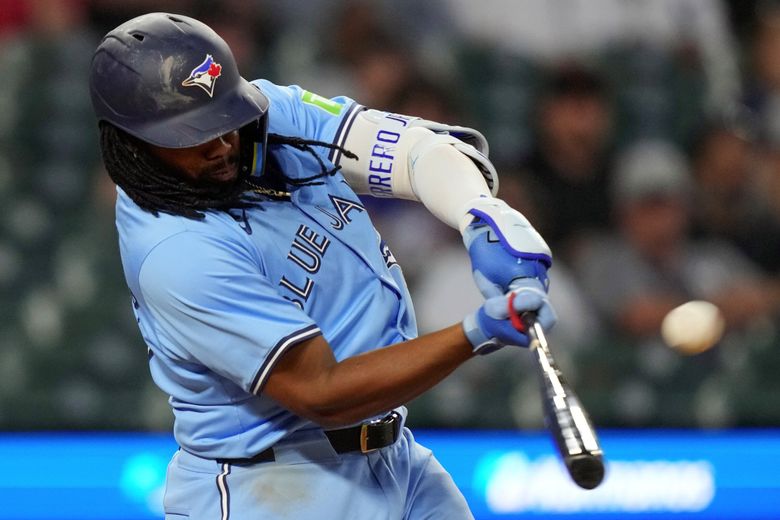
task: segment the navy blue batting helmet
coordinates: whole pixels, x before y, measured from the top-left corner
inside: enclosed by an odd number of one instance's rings
[[[256,121],[264,120],[268,107],[268,99],[260,90],[240,76],[232,53],[225,41],[206,25],[190,17],[164,13],[150,13],[130,20],[110,32],[103,38],[94,55],[90,75],[90,89],[93,106],[99,120],[108,122],[145,142],[162,147],[177,148],[196,146]]]

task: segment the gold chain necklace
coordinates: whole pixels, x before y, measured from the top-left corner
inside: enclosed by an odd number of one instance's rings
[[[278,198],[285,198],[289,199],[291,196],[290,192],[286,191],[277,190],[259,185],[253,182],[248,179],[245,179],[246,184],[250,186],[251,190],[250,191],[263,195]]]

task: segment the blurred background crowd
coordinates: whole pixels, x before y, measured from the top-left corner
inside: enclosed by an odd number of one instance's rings
[[[780,426],[780,2],[741,0],[221,0],[0,0],[0,424],[0,430],[53,429],[169,429],[172,417],[164,397],[147,373],[146,350],[134,321],[118,255],[113,218],[114,189],[100,165],[96,125],[91,111],[87,82],[91,54],[104,33],[135,15],[162,10],[195,16],[213,27],[230,44],[245,78],[301,85],[323,96],[349,95],[366,106],[479,128],[488,138],[501,181],[500,196],[526,215],[554,250],[551,295],[561,320],[551,335],[562,368],[601,427],[695,427]],[[364,199],[378,227],[404,269],[412,291],[421,333],[457,322],[480,302],[459,236],[412,203]],[[508,349],[469,363],[411,406],[411,425],[428,427],[539,428],[543,423],[529,354]],[[659,334],[661,320],[671,308],[694,298],[715,302],[726,316],[727,334],[713,349],[686,357],[664,346]]]

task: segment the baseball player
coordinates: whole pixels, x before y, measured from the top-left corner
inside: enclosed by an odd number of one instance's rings
[[[498,181],[483,136],[474,130],[366,109],[347,97],[327,99],[297,87],[242,79],[227,44],[205,24],[184,16],[153,12],[129,21],[107,34],[94,54],[90,80],[91,96],[100,127],[103,159],[118,192],[116,215],[122,261],[154,381],[169,396],[175,418],[174,435],[180,447],[169,465],[164,503],[166,518],[219,519],[294,518],[344,519],[471,518],[466,502],[447,473],[404,425],[404,403],[427,390],[472,356],[508,345],[527,345],[527,337],[510,325],[510,304],[515,312],[534,311],[547,329],[556,321],[545,292],[551,251],[526,220],[495,196]],[[399,266],[377,233],[356,193],[418,200],[443,221],[462,231],[486,303],[461,323],[418,338],[411,302]]]

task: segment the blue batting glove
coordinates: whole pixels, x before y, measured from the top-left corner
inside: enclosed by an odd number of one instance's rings
[[[463,329],[476,354],[485,354],[493,352],[507,345],[513,345],[528,347],[529,343],[528,336],[514,327],[510,319],[509,306],[511,300],[513,311],[519,315],[528,311],[535,312],[537,321],[544,330],[548,330],[558,321],[554,310],[542,285],[538,280],[531,278],[526,278],[513,282],[513,290],[503,295],[489,298],[478,310],[466,317],[463,321]]]
[[[513,280],[527,278],[538,280],[546,293],[549,287],[548,269],[552,261],[549,250],[545,251],[546,245],[529,224],[527,228],[516,225],[508,231],[516,235],[527,232],[529,245],[539,249],[534,252],[523,252],[512,247],[496,224],[476,217],[474,221],[463,231],[463,240],[470,256],[475,283],[485,298],[493,297],[505,294]]]

